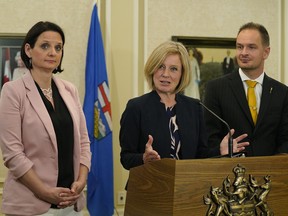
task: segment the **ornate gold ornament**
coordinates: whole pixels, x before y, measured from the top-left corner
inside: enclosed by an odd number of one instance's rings
[[[207,211],[206,216],[258,216],[273,216],[274,214],[269,208],[266,200],[267,196],[271,189],[271,182],[269,174],[262,178],[265,180],[262,184],[258,184],[257,180],[251,175],[249,175],[249,182],[245,177],[246,169],[242,166],[238,164],[233,170],[235,177],[233,184],[232,185],[228,175],[225,180],[224,179],[222,188],[218,187],[211,187],[210,194],[204,197],[204,203],[209,206]]]

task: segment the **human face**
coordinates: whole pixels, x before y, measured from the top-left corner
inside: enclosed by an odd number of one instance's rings
[[[263,72],[264,68],[264,61],[268,58],[270,51],[270,47],[264,46],[262,43],[262,39],[260,34],[258,30],[252,29],[245,29],[239,33],[237,37],[236,44],[236,54],[237,62],[239,66],[244,72],[245,73],[251,74],[252,73],[257,77]]]
[[[59,66],[62,57],[63,47],[63,42],[61,36],[58,32],[50,31],[46,31],[39,35],[35,44],[33,48],[28,44],[25,45],[25,49],[26,53],[29,58],[32,58],[32,62],[33,70],[37,70],[44,71],[53,72],[53,70]]]
[[[172,54],[168,56],[167,56],[163,63],[160,66],[154,73],[153,77],[153,81],[155,86],[155,88],[158,93],[173,94],[174,94],[175,90],[179,83],[181,78],[182,72],[182,64],[180,58],[178,54]]]

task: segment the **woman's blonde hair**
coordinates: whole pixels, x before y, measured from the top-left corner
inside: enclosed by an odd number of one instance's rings
[[[144,68],[144,73],[149,86],[151,89],[155,90],[155,86],[153,82],[153,76],[156,71],[163,63],[167,57],[168,56],[173,54],[177,54],[179,55],[182,66],[182,73],[180,81],[178,85],[175,90],[175,93],[183,92],[185,88],[189,85],[190,81],[190,76],[191,66],[189,56],[187,50],[182,43],[178,42],[170,41],[168,41],[161,44],[152,52],[147,61]]]

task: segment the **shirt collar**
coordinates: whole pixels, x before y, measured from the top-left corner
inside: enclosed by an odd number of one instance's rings
[[[243,83],[244,82],[247,80],[250,80],[250,78],[245,75],[241,68],[239,68],[239,74]],[[259,77],[254,80],[254,81],[258,81],[256,82],[262,85],[263,84],[264,76],[265,72],[263,72]]]

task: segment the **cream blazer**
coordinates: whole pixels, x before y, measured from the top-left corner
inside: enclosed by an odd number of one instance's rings
[[[57,141],[52,122],[32,77],[30,73],[26,73],[23,77],[17,80],[5,83],[1,91],[0,104],[0,143],[5,166],[8,168],[8,174],[4,184],[2,207],[2,212],[8,214],[12,214],[31,215],[41,214],[48,211],[50,204],[39,199],[27,188],[17,180],[17,179],[25,174],[29,169],[33,168],[43,182],[50,187],[54,187],[57,185],[58,169]],[[74,163],[75,181],[78,177],[80,164],[85,165],[89,170],[91,157],[90,146],[85,119],[79,99],[77,90],[72,84],[68,82],[52,76],[62,98],[67,106],[73,120],[74,132]],[[78,210],[81,210],[85,204],[85,198],[83,192],[77,203]]]

